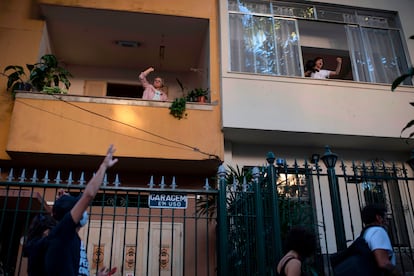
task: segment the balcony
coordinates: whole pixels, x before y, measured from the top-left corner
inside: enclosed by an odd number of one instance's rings
[[[94,97],[67,95],[52,95],[22,92],[17,94],[13,109],[7,145],[7,152],[13,160],[25,166],[45,166],[49,167],[94,168],[100,161],[107,146],[112,143],[117,147],[116,156],[122,160],[118,165],[118,170],[132,170],[136,172],[169,172],[177,174],[182,172],[203,173],[215,173],[219,162],[223,155],[223,140],[219,123],[219,112],[214,111],[219,107],[212,104],[187,104],[187,117],[179,120],[169,114],[170,102],[146,101],[134,99],[125,99],[105,97]]]
[[[389,150],[405,150],[406,145],[400,135],[402,129],[412,118],[413,107],[409,104],[412,100],[413,87],[399,87],[396,92],[391,92],[391,85],[360,83],[343,80],[322,80],[288,77],[273,77],[248,74],[225,73],[223,80],[223,125],[225,138],[234,142],[270,144],[275,141],[286,145],[323,146],[334,142],[336,146],[370,149],[384,149],[384,145]],[[408,136],[405,132],[403,137]]]

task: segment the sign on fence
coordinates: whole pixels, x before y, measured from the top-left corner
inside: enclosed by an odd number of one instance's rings
[[[161,193],[163,194],[150,194],[148,198],[148,202],[149,208],[162,208],[181,209],[186,209],[187,207],[188,200],[187,195],[171,194],[165,194]]]

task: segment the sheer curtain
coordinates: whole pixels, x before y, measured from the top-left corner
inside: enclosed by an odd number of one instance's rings
[[[264,74],[277,75],[302,76],[301,65],[301,56],[296,20],[274,18],[270,16],[259,16],[248,14],[229,14],[230,24],[230,44],[231,70],[240,72]]]
[[[408,70],[407,62],[404,56],[404,50],[401,41],[399,31],[395,30],[390,30],[360,27],[356,26],[345,26],[353,69],[354,80],[363,82],[386,83],[390,84],[399,76]]]

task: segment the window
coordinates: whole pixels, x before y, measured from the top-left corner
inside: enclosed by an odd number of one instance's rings
[[[234,72],[238,72],[285,76],[304,76],[303,64],[310,57],[322,56],[325,60],[325,68],[334,71],[336,66],[336,57],[342,57],[344,61],[339,78],[363,82],[390,84],[397,77],[408,71],[408,59],[405,54],[403,42],[397,14],[392,12],[363,9],[336,5],[312,4],[276,1],[228,0],[230,40],[230,69]],[[411,84],[411,80],[406,80],[405,84]]]
[[[138,98],[142,98],[143,92],[143,87],[139,85],[133,85],[114,83],[108,83],[107,86],[107,96],[120,97]]]

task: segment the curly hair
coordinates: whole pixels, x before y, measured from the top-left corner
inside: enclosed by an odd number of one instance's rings
[[[292,250],[296,251],[302,259],[308,257],[312,255],[316,249],[316,237],[315,233],[303,227],[299,226],[296,226],[291,229],[287,235],[286,240],[286,247],[287,251]]]
[[[376,216],[379,215],[384,218],[387,211],[387,210],[385,206],[380,204],[371,204],[364,207],[361,212],[361,217],[364,224],[370,224],[376,222]]]
[[[50,214],[47,213],[43,214],[39,214],[35,216],[32,220],[32,221],[28,230],[27,239],[29,241],[33,240],[33,239],[42,237],[45,230],[52,229],[57,223],[55,219],[50,215]]]

